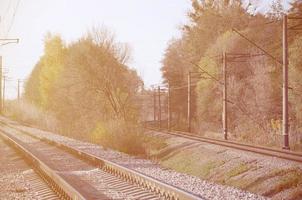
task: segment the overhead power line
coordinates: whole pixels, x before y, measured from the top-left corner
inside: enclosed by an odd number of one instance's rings
[[[224,84],[219,81],[221,80],[219,80],[208,72],[198,65],[190,61],[189,60],[190,63],[199,69],[204,73],[206,74],[212,79],[221,84]]]
[[[14,23],[16,15],[19,5],[21,1],[22,0],[18,0],[18,1],[15,8],[14,9],[14,10],[11,22],[10,23],[9,27],[6,33],[6,38],[9,33]]]
[[[5,18],[8,13],[9,9],[10,9],[12,1],[9,1],[9,3],[7,7],[3,16],[3,20]]]
[[[283,64],[282,61],[279,60],[266,50],[261,47],[253,41],[245,36],[236,29],[234,28],[232,28],[233,31],[246,40],[252,44],[263,52],[268,56],[277,62],[282,65]]]

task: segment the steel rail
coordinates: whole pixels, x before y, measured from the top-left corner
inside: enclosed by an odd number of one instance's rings
[[[8,160],[4,157],[0,161],[4,164],[0,169],[11,169],[11,166],[15,166],[12,168],[13,173],[22,173],[22,176],[26,182],[30,187],[28,188],[22,188],[20,191],[20,196],[17,197],[13,194],[11,194],[15,197],[6,197],[8,198],[12,198],[16,199],[20,198],[24,199],[26,195],[22,192],[31,193],[32,190],[32,194],[30,196],[37,199],[46,200],[44,199],[50,200],[54,200],[63,199],[64,195],[54,188],[52,184],[50,184],[45,175],[41,173],[41,170],[39,170],[33,165],[32,161],[27,158],[21,151],[0,134],[0,146],[4,149],[0,149],[1,150],[0,154],[5,155],[8,153],[11,157],[12,155],[14,159],[8,158]],[[29,169],[33,172],[23,173],[25,169],[28,172]],[[5,190],[0,192],[12,192],[12,190]],[[8,163],[3,163],[4,161],[8,161]],[[3,195],[2,193],[2,198],[6,198]],[[15,154],[10,154],[13,152]],[[7,148],[4,147],[9,147]]]
[[[58,174],[37,157],[29,150],[28,149],[25,144],[13,136],[2,131],[0,135],[6,141],[13,146],[24,155],[27,159],[33,166],[37,172],[48,185],[59,195],[61,199],[67,199],[67,200],[71,199],[82,200],[87,199],[68,183]]]
[[[236,142],[235,141],[216,139],[207,137],[199,136],[194,135],[187,132],[177,131],[169,131],[161,129],[162,130],[154,129],[156,128],[144,127],[147,129],[155,131],[162,133],[171,135],[184,138],[202,142],[214,144],[216,145],[228,147],[245,151],[247,151],[264,155],[269,156],[276,157],[284,159],[298,162],[302,162],[302,153],[296,152],[289,150],[287,150],[272,148],[262,146]]]
[[[99,168],[127,182],[141,187],[156,194],[165,199],[182,200],[205,199],[200,197],[176,187],[167,184],[147,175],[141,173],[135,170],[131,169],[125,167],[110,161],[91,154],[62,143],[57,141],[51,140],[45,137],[40,137],[38,136],[11,125],[6,122],[0,121],[3,124],[19,132],[34,138],[45,142],[58,147],[80,158],[93,164]]]

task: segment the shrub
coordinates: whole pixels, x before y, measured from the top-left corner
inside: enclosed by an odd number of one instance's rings
[[[95,143],[100,144],[106,148],[112,148],[129,154],[140,155],[144,155],[146,154],[144,146],[144,137],[142,128],[140,126],[118,120],[114,121],[112,120],[105,123],[101,122],[98,122],[95,127],[91,132],[90,137],[91,142]]]

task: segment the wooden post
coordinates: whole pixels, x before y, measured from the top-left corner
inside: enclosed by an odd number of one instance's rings
[[[5,87],[6,80],[6,78],[4,75],[3,77],[3,81],[2,96],[2,112],[4,112],[5,108],[5,89],[6,85]]]
[[[170,89],[170,85],[168,82],[168,129],[170,132],[171,126],[171,104],[170,97],[171,99]]]
[[[282,114],[283,118],[282,122],[283,128],[282,127],[283,132],[284,142],[283,148],[286,149],[290,149],[289,144],[289,139],[288,132],[289,128],[288,117],[288,41],[287,34],[288,36],[287,30],[288,32],[287,23],[287,15],[284,15],[283,18],[283,103],[283,110]]]
[[[3,69],[2,64],[2,56],[0,56],[0,114],[4,113],[3,112],[3,108],[2,105],[3,107],[2,92],[3,94],[2,87],[2,73]]]
[[[156,92],[154,87],[153,92],[153,105],[154,119],[154,126],[156,123]]]
[[[158,107],[159,105],[158,110],[158,117],[159,125],[159,129],[161,129],[161,95],[160,86],[158,86]]]
[[[188,95],[187,93],[188,98],[187,103],[188,103],[187,110],[188,108],[187,113],[188,129],[188,132],[191,132],[191,72],[189,72],[188,75]]]
[[[227,115],[227,70],[226,72],[227,64],[227,57],[225,51],[223,54],[223,82],[224,80],[223,89],[223,130],[224,138],[226,141],[228,136],[228,132]]]
[[[18,94],[17,95],[19,105],[20,103],[20,79],[18,79],[18,86],[17,90]]]

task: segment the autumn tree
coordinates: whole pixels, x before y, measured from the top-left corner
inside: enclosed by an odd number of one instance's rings
[[[59,78],[59,76],[63,68],[64,61],[66,53],[66,49],[60,36],[48,33],[45,38],[44,54],[36,65],[30,76],[28,81],[25,87],[25,96],[31,101],[41,108],[45,110],[51,109],[52,99],[54,92],[54,84]]]
[[[106,124],[113,121],[129,126],[138,123],[138,118],[139,108],[135,101],[139,89],[142,83],[136,72],[127,66],[127,60],[130,55],[127,45],[116,42],[113,35],[103,28],[93,28],[83,37],[77,41],[67,45],[57,36],[47,36],[45,40],[45,49],[43,55],[33,71],[25,87],[26,98],[32,102],[43,110],[54,114],[60,125],[61,132],[65,134],[74,134],[78,131],[83,136],[90,134],[97,124]]]

